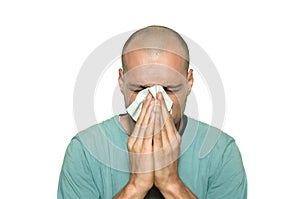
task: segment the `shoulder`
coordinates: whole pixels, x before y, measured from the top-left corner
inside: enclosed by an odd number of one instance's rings
[[[117,116],[115,116],[99,123],[93,125],[81,131],[76,134],[75,138],[86,144],[89,144],[101,141],[105,141],[107,138],[111,136],[110,133],[111,131],[116,132],[120,131],[120,129],[116,123]]]
[[[122,158],[126,160],[127,156],[128,156],[127,151],[127,141],[128,137],[126,133],[122,129],[120,125],[118,119],[118,115],[111,118],[100,123],[94,125],[84,130],[79,132],[72,140],[72,142],[79,142],[82,149],[88,158],[95,160],[100,163],[104,165],[116,168],[120,168],[120,170],[126,170],[123,165],[119,165],[119,161],[115,161],[112,159],[116,158],[115,154],[118,154],[118,159],[121,160]]]
[[[224,132],[220,129],[199,121],[189,118],[189,122],[194,123],[193,127],[198,129],[194,139],[193,146],[193,150],[197,151],[197,155],[199,160],[203,160],[210,161],[210,167],[211,175],[213,175],[217,170],[221,170],[221,168],[225,169],[229,172],[238,171],[236,172],[244,171],[242,160],[242,156],[241,155],[238,147],[233,137]]]
[[[225,151],[228,146],[235,142],[234,138],[229,135],[220,129],[211,125],[205,123],[188,117],[188,120],[187,131],[189,131],[187,134],[190,134],[189,132],[195,132],[194,138],[194,142],[199,148],[199,158],[203,158],[212,153],[217,153],[221,154]],[[191,139],[191,135],[189,137],[189,139]]]
[[[95,124],[77,133],[72,139],[68,147],[70,150],[74,151],[78,151],[80,150],[87,154],[98,157],[100,153],[102,155],[104,151],[106,151],[110,142],[109,135],[110,130],[107,129],[111,128],[113,132],[115,127],[114,122],[114,118],[116,117],[113,117],[100,123]]]

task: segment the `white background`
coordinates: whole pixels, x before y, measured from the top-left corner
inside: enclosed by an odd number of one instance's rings
[[[48,1],[1,1],[0,6],[0,131],[1,135],[0,146],[0,198],[56,198],[56,194],[59,174],[65,150],[71,138],[77,131],[73,118],[73,91],[77,75],[87,56],[99,45],[106,40],[120,33],[149,25],[156,24],[168,26],[194,40],[206,51],[217,67],[225,87],[226,99],[226,119],[223,130],[234,137],[242,153],[249,183],[249,198],[299,198],[300,165],[299,160],[299,128],[300,96],[299,91],[300,13],[297,1],[183,1],[176,3],[172,1],[141,1],[130,1]]]

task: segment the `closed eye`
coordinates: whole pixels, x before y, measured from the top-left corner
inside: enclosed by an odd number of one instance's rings
[[[181,88],[172,88],[164,87],[164,90],[168,93],[175,93],[181,90],[179,89]]]
[[[138,87],[132,87],[130,90],[136,93],[140,92],[141,91],[146,88],[148,88],[144,86],[140,86]]]

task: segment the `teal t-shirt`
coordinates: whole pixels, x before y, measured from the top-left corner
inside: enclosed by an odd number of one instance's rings
[[[113,197],[125,186],[129,179],[130,175],[130,164],[127,147],[128,136],[119,121],[119,116],[117,115],[112,118],[80,132],[72,139],[66,151],[63,165],[61,171],[58,189],[58,199],[74,199],[78,198],[83,199],[109,199]],[[180,153],[178,164],[178,172],[181,179],[190,190],[200,199],[247,199],[247,180],[240,153],[238,148],[233,138],[216,128],[188,117],[185,117],[186,121],[184,130],[182,134]],[[147,198],[161,198],[154,194],[155,190],[148,194]]]

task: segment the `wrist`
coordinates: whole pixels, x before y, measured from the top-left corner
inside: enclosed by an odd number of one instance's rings
[[[143,183],[139,183],[134,180],[130,179],[125,188],[127,194],[133,197],[129,197],[131,198],[144,198],[146,195],[148,191],[151,187],[149,189],[148,186],[143,186]]]
[[[174,176],[170,176],[166,179],[168,180],[160,180],[162,181],[157,180],[155,181],[155,185],[161,192],[163,191],[168,192],[173,189],[178,187],[182,182],[180,178],[179,177],[179,176],[172,175]]]
[[[167,183],[169,184],[165,186],[164,189],[160,190],[163,195],[165,198],[184,199],[191,198],[195,198],[193,194],[190,191],[186,185],[182,182],[180,178],[176,181],[171,182],[173,183]]]
[[[177,184],[179,183],[172,183],[174,184],[169,184],[162,189],[160,189],[161,192],[165,198],[175,198],[175,196],[177,196],[176,198],[180,197],[179,196],[178,193],[177,193],[180,188],[181,187]]]

